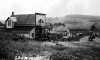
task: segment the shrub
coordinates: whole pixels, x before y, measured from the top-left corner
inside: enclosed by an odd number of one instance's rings
[[[76,59],[80,59],[76,57],[75,57],[70,54],[69,54],[66,52],[62,53],[64,52],[57,52],[53,53],[50,57],[50,60],[71,60],[74,59],[72,60]]]
[[[95,49],[95,48],[90,49],[86,48],[82,49],[84,48],[69,48],[65,50],[52,53],[52,55],[50,57],[51,60],[100,60],[100,52],[99,51],[100,49],[98,48]]]

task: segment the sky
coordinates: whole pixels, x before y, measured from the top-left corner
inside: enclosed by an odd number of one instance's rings
[[[100,16],[100,0],[0,0],[0,20],[4,20],[3,21],[7,19],[7,17],[8,17],[12,14],[12,10],[15,14],[34,14],[36,12],[40,13],[44,13],[48,15],[45,16],[50,17],[60,17],[71,14],[76,14],[89,15],[93,15]]]

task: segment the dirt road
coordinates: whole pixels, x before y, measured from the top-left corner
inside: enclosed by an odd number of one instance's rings
[[[90,36],[86,36],[82,38],[81,37],[80,41],[67,42],[61,42],[63,41],[56,42],[59,44],[60,44],[66,47],[70,47],[79,48],[84,48],[88,46],[86,45],[93,46],[100,46],[100,38],[93,39],[95,40],[93,41],[88,41],[88,37]],[[56,44],[56,43],[50,42],[43,42],[42,45],[53,46],[57,45]]]

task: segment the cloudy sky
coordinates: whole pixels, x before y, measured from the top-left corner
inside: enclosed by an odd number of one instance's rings
[[[14,11],[16,15],[17,14],[34,14],[35,12],[46,13],[47,15],[47,17],[59,17],[69,14],[76,14],[91,15],[99,15],[100,17],[100,0],[0,0],[0,20],[4,20],[11,15],[11,12]]]

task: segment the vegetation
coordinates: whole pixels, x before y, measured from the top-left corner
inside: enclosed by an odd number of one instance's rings
[[[0,35],[0,53],[1,57],[0,58],[3,59],[8,59],[12,60],[16,57],[14,56],[22,56],[24,53],[26,56],[30,56],[34,57],[39,54],[41,56],[48,56],[48,54],[46,52],[50,53],[50,59],[55,60],[98,60],[100,59],[99,54],[100,56],[100,49],[99,47],[91,46],[86,46],[86,48],[81,47],[81,48],[70,47],[66,47],[66,46],[55,43],[56,45],[53,46],[43,45],[44,42],[41,42],[33,40],[28,40],[24,37],[21,37],[15,34],[11,34],[3,33],[1,34]],[[13,40],[15,39],[11,37],[19,38],[17,39],[19,40]],[[80,46],[82,44],[76,44],[76,45]],[[94,45],[97,44],[96,42]],[[87,44],[89,44],[88,42]]]
[[[95,31],[97,29],[95,25],[92,25],[90,30],[93,31]]]
[[[99,51],[100,49],[99,48],[95,48],[90,49],[86,48],[85,49],[81,48],[76,49],[78,48],[70,48],[66,49],[66,50],[53,53],[50,57],[50,59],[55,60],[99,60],[100,58],[99,59],[100,54],[99,56],[100,53]],[[96,49],[94,50],[92,49]],[[97,52],[96,50],[97,49]]]
[[[49,26],[50,26],[50,30],[52,30],[54,26],[60,27],[61,26],[65,27],[66,25],[63,23],[59,23],[61,22],[57,23],[53,23],[55,24],[50,23]]]
[[[65,26],[63,27],[67,26],[63,23],[59,23],[61,22],[57,23],[54,23],[55,26]]]

